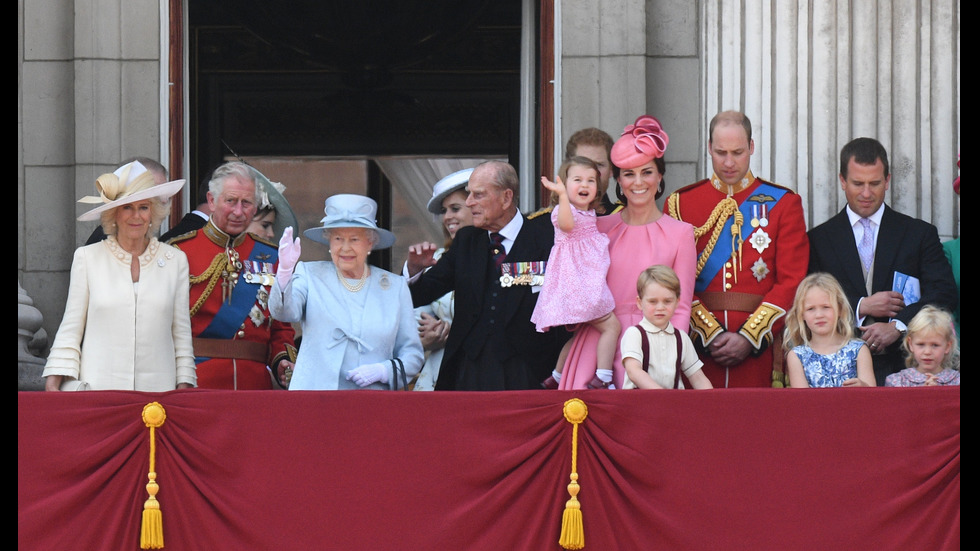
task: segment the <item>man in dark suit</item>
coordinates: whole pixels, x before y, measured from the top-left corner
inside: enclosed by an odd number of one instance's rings
[[[162,235],[159,240],[166,243],[173,238],[204,227],[210,217],[211,209],[207,200],[207,194],[209,190],[210,176],[211,172],[200,183],[197,190],[197,199],[199,202],[194,210],[188,213],[173,227]]]
[[[873,138],[856,138],[841,149],[839,178],[848,203],[841,212],[808,232],[810,244],[809,272],[829,272],[839,280],[847,295],[859,327],[859,337],[866,341],[872,353],[877,384],[882,387],[886,376],[905,368],[901,345],[909,320],[927,303],[953,311],[957,298],[956,287],[950,266],[945,257],[936,226],[895,211],[883,203],[890,181],[887,154],[883,146]],[[918,298],[913,290],[917,281]]]
[[[468,197],[466,203],[473,215],[473,226],[460,228],[448,249],[433,266],[432,256],[438,245],[427,243],[410,246],[407,267],[414,306],[427,304],[449,292],[454,291],[454,319],[448,336],[436,390],[498,390],[541,389],[540,382],[551,373],[561,348],[570,335],[562,327],[539,333],[530,319],[538,297],[544,267],[554,241],[554,229],[549,216],[525,217],[518,209],[519,182],[515,169],[505,161],[487,161],[474,168],[467,185]],[[500,266],[495,263],[495,253],[504,257]],[[502,243],[496,244],[491,240],[502,235]]]

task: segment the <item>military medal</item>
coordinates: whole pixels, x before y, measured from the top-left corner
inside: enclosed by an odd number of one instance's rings
[[[513,285],[523,285],[538,286],[543,285],[546,265],[546,261],[532,261],[528,262],[502,263],[501,270],[500,283],[502,287],[509,287]]]
[[[758,218],[759,210],[759,205],[752,205],[752,218],[750,223],[753,228],[758,228],[760,224],[759,217]]]
[[[244,278],[247,283],[271,287],[275,280],[273,265],[267,262],[260,262],[247,259],[244,263],[244,269],[245,273]]]
[[[761,227],[750,237],[750,241],[753,247],[761,254],[771,244],[771,238]]]
[[[249,317],[254,326],[259,327],[264,323],[267,318],[264,313],[257,303],[250,309]]]
[[[764,228],[769,225],[768,216],[768,204],[764,204],[760,206],[761,211],[761,215],[759,221],[759,226]]]

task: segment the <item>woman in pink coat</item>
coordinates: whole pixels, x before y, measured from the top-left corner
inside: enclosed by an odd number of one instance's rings
[[[597,218],[597,229],[609,237],[610,266],[607,276],[607,282],[615,300],[614,312],[620,323],[620,339],[628,327],[638,324],[643,316],[637,305],[636,284],[638,275],[649,266],[659,264],[670,266],[681,280],[681,297],[671,322],[677,330],[688,332],[695,277],[696,253],[693,226],[664,215],[655,202],[664,192],[665,163],[663,157],[669,138],[656,118],[644,114],[626,128],[611,150],[611,160],[620,173],[616,175],[618,197],[625,207],[610,215]],[[562,371],[559,389],[586,389],[596,373],[596,346],[599,332],[589,327],[576,332]],[[625,372],[618,347],[613,364],[612,380],[608,388],[622,388]]]

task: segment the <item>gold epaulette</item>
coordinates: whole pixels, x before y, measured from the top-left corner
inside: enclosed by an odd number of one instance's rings
[[[700,339],[703,347],[705,347],[720,333],[725,329],[722,326],[714,316],[698,299],[692,303],[690,319],[693,336]]]
[[[705,183],[710,182],[710,179],[703,179],[696,182],[687,185],[677,189],[671,194],[680,194],[692,189],[696,188]]]
[[[789,187],[766,180],[765,179],[756,177],[756,179],[763,183],[773,187],[778,188],[785,191],[796,194],[797,192]]]
[[[526,216],[526,219],[530,220],[540,216],[544,214],[550,214],[554,207],[550,206],[538,210]]]
[[[185,233],[177,235],[169,239],[166,243],[176,247],[178,243],[195,237],[198,231],[197,229]]]
[[[248,232],[248,236],[249,235],[256,241],[265,244],[274,248],[278,249],[278,244],[252,232]]]
[[[770,303],[762,302],[740,328],[739,333],[749,339],[753,346],[758,350],[764,345],[772,342],[772,328],[775,322],[785,315],[786,311]]]

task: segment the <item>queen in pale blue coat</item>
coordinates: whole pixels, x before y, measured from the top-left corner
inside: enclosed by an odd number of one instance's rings
[[[293,239],[292,227],[286,229],[280,242],[278,271],[269,299],[270,312],[276,320],[301,323],[302,341],[289,385],[289,390],[382,389],[400,389],[420,372],[424,357],[407,282],[404,277],[367,264],[370,251],[391,247],[395,241],[394,234],[375,225],[377,205],[372,199],[359,195],[339,194],[327,198],[322,226],[305,230],[304,236],[329,246],[332,261],[299,262],[300,238]]]

